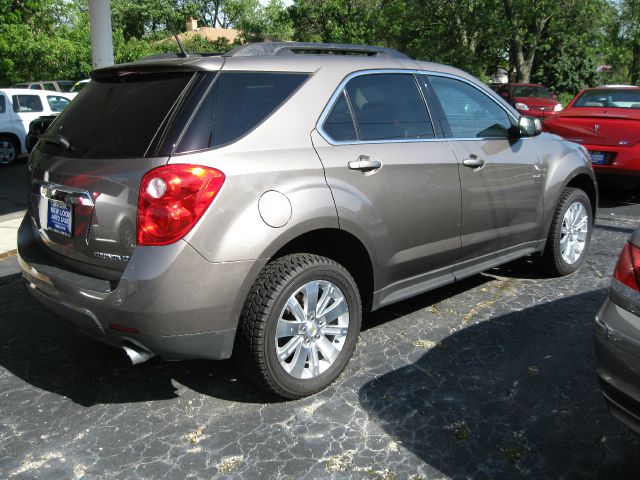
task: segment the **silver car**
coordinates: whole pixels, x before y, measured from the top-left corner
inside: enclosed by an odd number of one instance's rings
[[[394,50],[365,46],[276,42],[244,45],[223,56],[183,55],[156,57],[93,71],[92,80],[40,138],[30,160],[31,205],[19,232],[19,258],[26,287],[44,305],[92,337],[124,349],[135,364],[150,357],[223,359],[234,355],[248,377],[259,386],[284,397],[297,398],[324,389],[343,371],[355,348],[363,314],[530,254],[550,273],[561,276],[576,271],[585,259],[597,201],[597,187],[588,155],[581,146],[541,132],[539,123],[520,115],[477,79],[453,67],[413,60]]]
[[[596,349],[598,364],[597,370],[604,397],[611,414],[633,430],[640,433],[640,230],[639,228],[626,244],[621,253],[614,271],[609,297],[596,316]]]

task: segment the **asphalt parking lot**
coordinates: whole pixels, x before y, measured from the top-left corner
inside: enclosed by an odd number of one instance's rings
[[[608,416],[594,372],[593,317],[606,295],[611,271],[623,244],[640,220],[640,195],[604,192],[587,262],[576,275],[557,279],[541,277],[525,259],[366,316],[357,352],[341,378],[328,390],[306,399],[286,403],[257,391],[244,380],[233,362],[194,361],[170,363],[155,359],[131,368],[122,352],[84,337],[55,318],[32,299],[22,286],[14,256],[0,261],[0,479],[69,478],[204,478],[379,479],[504,478],[569,479],[597,478],[640,479],[640,439]],[[17,204],[2,215],[15,215],[21,205]]]

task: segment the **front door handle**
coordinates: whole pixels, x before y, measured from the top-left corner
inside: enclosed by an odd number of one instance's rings
[[[360,170],[364,172],[367,172],[380,169],[382,167],[382,163],[379,161],[366,156],[361,156],[358,160],[349,162],[347,167],[352,170]]]
[[[474,155],[471,155],[470,158],[466,159],[463,161],[463,165],[472,168],[479,168],[484,166],[486,162],[482,159]]]

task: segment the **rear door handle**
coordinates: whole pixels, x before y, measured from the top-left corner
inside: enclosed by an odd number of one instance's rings
[[[365,156],[361,156],[358,160],[349,162],[347,167],[352,170],[360,170],[364,172],[367,172],[380,169],[382,167],[382,163],[379,161]]]
[[[471,155],[470,158],[463,160],[463,165],[472,168],[479,168],[484,166],[486,162],[482,159],[474,155]]]

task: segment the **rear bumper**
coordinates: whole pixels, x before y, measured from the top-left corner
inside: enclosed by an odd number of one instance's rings
[[[119,281],[113,282],[92,277],[66,269],[52,261],[45,255],[43,246],[36,241],[28,215],[21,224],[18,235],[18,258],[25,284],[33,296],[45,306],[83,332],[101,341],[116,346],[133,343],[153,353],[178,358],[197,358],[224,359],[231,355],[238,321],[243,304],[250,287],[266,260],[219,263],[208,262],[185,241],[162,247],[137,247]]]
[[[629,336],[640,324],[640,318],[615,304],[608,298],[596,317],[595,337],[596,341],[597,371],[602,388],[602,392],[610,412],[613,416],[633,430],[640,433],[640,335]]]
[[[594,164],[593,167],[596,173],[602,175],[621,175],[640,176],[640,144],[629,147],[627,147],[591,145],[585,144],[584,147],[591,151],[608,153],[611,159],[605,164]]]

